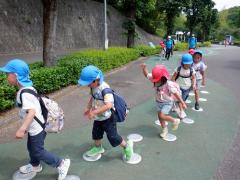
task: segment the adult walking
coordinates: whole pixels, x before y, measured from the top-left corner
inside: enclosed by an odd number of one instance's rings
[[[165,42],[166,52],[165,57],[168,61],[169,59],[171,51],[172,53],[173,45],[173,39],[172,41],[171,36],[168,36],[166,41]]]
[[[194,35],[193,33],[192,36],[188,39],[188,43],[189,49],[196,49],[197,47],[197,39]]]

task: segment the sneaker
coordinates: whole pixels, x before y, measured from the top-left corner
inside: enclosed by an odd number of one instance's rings
[[[180,119],[183,119],[187,117],[186,113],[184,111],[180,111],[179,116]]]
[[[20,172],[24,174],[27,174],[32,172],[36,172],[37,173],[42,171],[42,167],[40,163],[38,166],[33,166],[30,164],[26,164],[28,165],[21,166],[19,169]]]
[[[68,170],[70,166],[70,159],[66,159],[62,160],[62,161],[60,165],[57,169],[58,169],[59,177],[58,175],[58,180],[63,180],[66,176],[68,172]]]
[[[195,109],[198,110],[199,110],[200,106],[198,102],[196,102],[195,105]]]
[[[163,138],[165,138],[168,133],[168,128],[166,126],[164,129],[163,127],[161,134],[160,132],[160,137]]]
[[[105,152],[104,148],[102,146],[98,147],[94,146],[93,148],[86,152],[86,155],[90,157],[97,156],[95,155],[101,154]]]
[[[125,147],[124,150],[124,155],[127,161],[129,161],[131,158],[133,154],[133,142],[129,140],[127,143],[126,149]]]
[[[173,124],[172,130],[177,130],[180,123],[180,119],[175,119],[175,122]]]

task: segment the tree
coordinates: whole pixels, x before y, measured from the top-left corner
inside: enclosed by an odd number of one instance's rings
[[[158,0],[157,3],[157,9],[161,12],[165,14],[164,23],[166,27],[166,34],[169,35],[173,34],[175,18],[180,15],[181,12],[183,7],[184,1],[182,0],[174,1],[176,0]]]
[[[43,8],[43,26],[44,24],[43,33],[43,60],[44,66],[52,66],[56,64],[56,60],[57,60],[55,53],[54,46],[56,39],[56,35],[57,17],[57,0],[42,0]]]
[[[203,13],[202,20],[200,24],[201,26],[202,34],[201,32],[202,36],[202,40],[205,41],[209,39],[209,36],[212,29],[214,27],[216,28],[218,17],[218,13],[217,9],[211,9],[214,7],[211,7],[210,5],[206,7]]]
[[[185,4],[183,10],[186,14],[187,18],[186,26],[187,26],[190,32],[190,36],[191,36],[194,30],[201,22],[206,22],[210,20],[206,18],[209,18],[210,16],[214,17],[216,12],[212,11],[213,8],[215,4],[212,0],[186,0],[184,4]],[[209,11],[211,12],[208,12]]]
[[[135,41],[134,42],[135,36],[135,30],[136,14],[136,1],[134,0],[125,0],[124,5],[123,7],[127,18],[128,18],[127,23],[126,21],[123,25],[127,31],[127,47],[130,48],[134,47]]]

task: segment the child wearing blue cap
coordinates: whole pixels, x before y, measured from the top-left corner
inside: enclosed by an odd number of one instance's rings
[[[103,96],[103,90],[110,87],[104,80],[104,76],[101,70],[96,67],[92,65],[89,65],[82,69],[78,83],[82,86],[88,86],[90,89],[91,97],[89,101],[84,115],[88,117],[89,120],[94,120],[92,132],[92,138],[95,142],[95,146],[85,153],[87,156],[92,157],[104,153],[104,149],[101,144],[101,141],[103,137],[104,132],[106,132],[107,137],[111,145],[115,147],[120,145],[123,149],[124,156],[126,157],[126,160],[130,160],[133,153],[133,143],[130,141],[126,142],[117,132],[117,123],[111,110],[114,109],[114,98],[112,93],[107,93]]]
[[[179,85],[182,93],[182,97],[183,101],[186,101],[188,97],[190,92],[193,88],[194,91],[196,89],[196,85],[195,71],[192,67],[193,61],[192,55],[188,54],[184,54],[181,59],[181,66],[177,67],[172,77],[172,81],[176,81]],[[183,109],[181,104],[179,104],[180,109],[179,116],[182,119],[186,117],[186,115]]]
[[[202,62],[202,58],[203,54],[202,51],[198,50],[196,50],[193,55],[193,68],[196,72],[196,89],[194,90],[195,96],[195,109],[198,110],[199,110],[200,107],[199,102],[199,92],[201,85],[204,86],[205,86],[206,82],[206,72],[207,67],[203,61]]]
[[[23,122],[19,129],[17,130],[16,134],[16,138],[20,139],[24,138],[25,134],[28,133],[27,148],[29,153],[30,161],[27,165],[20,167],[19,170],[21,173],[26,174],[33,172],[42,172],[42,167],[39,161],[42,161],[51,166],[57,168],[59,173],[58,180],[62,180],[66,177],[70,164],[70,159],[62,159],[44,149],[44,142],[46,135],[44,128],[45,121],[43,117],[41,107],[38,99],[33,95],[29,93],[22,93],[22,102],[20,99],[20,95],[23,89],[30,89],[38,92],[33,88],[33,84],[29,77],[29,67],[23,60],[15,59],[8,62],[5,66],[0,68],[0,72],[6,73],[9,84],[18,87],[19,89],[17,93],[16,100],[17,104],[19,105],[20,111],[19,115]]]

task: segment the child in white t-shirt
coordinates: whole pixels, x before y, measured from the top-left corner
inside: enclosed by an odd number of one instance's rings
[[[200,107],[199,102],[199,92],[201,85],[204,86],[206,85],[206,71],[207,67],[203,61],[202,60],[202,55],[203,55],[202,51],[198,50],[197,49],[194,53],[193,58],[193,69],[195,70],[196,74],[196,88],[194,92],[195,94],[195,109],[198,110],[199,110]]]
[[[101,141],[105,132],[110,143],[114,147],[120,146],[123,148],[123,152],[126,158],[126,160],[130,160],[133,153],[133,145],[132,141],[126,142],[118,133],[117,128],[117,124],[116,119],[112,111],[114,108],[114,98],[112,93],[106,93],[104,96],[103,93],[104,89],[108,89],[111,87],[104,81],[104,77],[102,71],[93,65],[89,65],[82,69],[78,83],[82,86],[88,86],[90,89],[91,98],[90,99],[85,112],[84,113],[90,120],[94,120],[92,132],[92,138],[95,142],[95,146],[88,151],[87,151],[86,155],[90,157],[100,154],[104,153],[104,149],[101,144]]]
[[[178,84],[169,80],[168,81],[169,75],[169,74],[166,68],[162,65],[157,65],[152,69],[152,73],[148,73],[147,69],[146,64],[141,64],[141,66],[144,76],[148,79],[154,84],[155,94],[156,106],[160,123],[162,128],[162,132],[160,133],[160,137],[165,138],[168,133],[168,129],[164,121],[168,121],[173,123],[173,130],[177,130],[178,126],[180,122],[180,119],[176,119],[169,115],[168,115],[173,106],[174,101],[177,99],[182,105],[185,110],[186,106],[186,105],[182,99],[180,93],[181,93]]]
[[[45,121],[43,117],[41,107],[37,97],[29,93],[21,92],[26,89],[30,89],[36,91],[33,87],[33,83],[29,78],[29,67],[23,60],[15,59],[8,62],[4,67],[0,68],[0,71],[6,73],[9,84],[17,87],[20,89],[17,93],[16,101],[20,108],[20,118],[24,121],[18,130],[17,130],[16,134],[16,138],[20,139],[24,138],[25,134],[28,133],[27,147],[28,149],[30,160],[29,164],[26,165],[19,168],[19,171],[24,174],[27,174],[33,172],[42,172],[42,167],[39,161],[42,161],[51,166],[57,168],[59,173],[58,180],[62,180],[66,177],[70,164],[70,159],[63,159],[51,153],[44,149],[44,141],[46,136],[46,132],[44,130],[45,125]]]
[[[186,101],[188,97],[190,92],[192,89],[195,90],[196,79],[195,78],[195,71],[192,67],[193,61],[192,55],[188,54],[184,54],[181,59],[181,66],[177,67],[172,77],[172,81],[176,81],[179,85],[181,90],[182,96],[183,101]],[[180,102],[179,107],[180,108],[179,117],[182,119],[186,117],[186,115]]]

